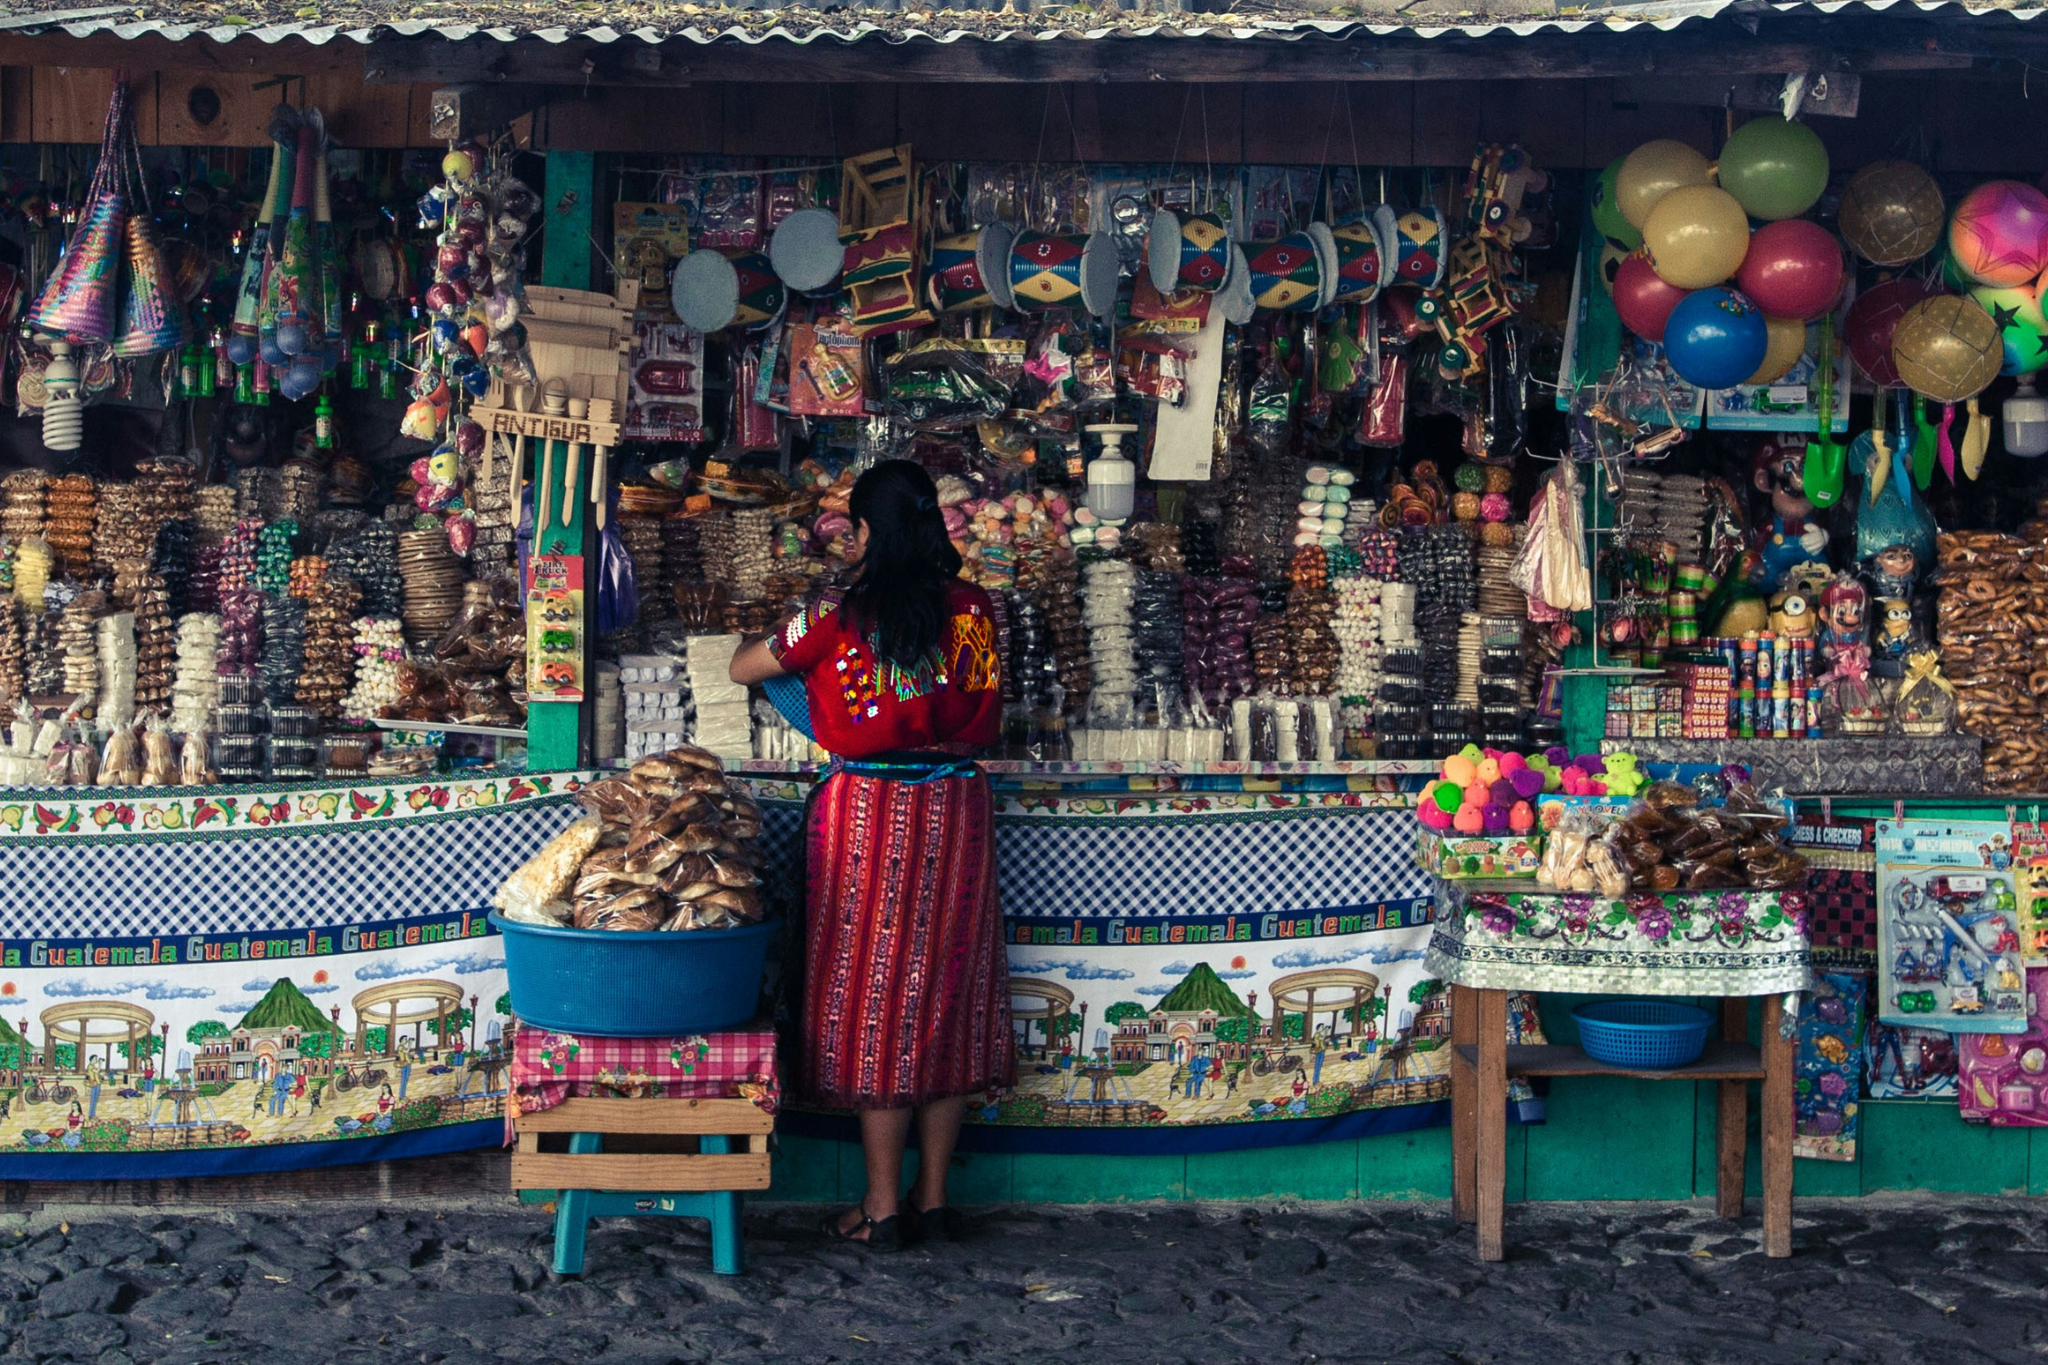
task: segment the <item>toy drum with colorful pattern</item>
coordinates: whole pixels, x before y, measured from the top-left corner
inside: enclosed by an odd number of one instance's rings
[[[751,330],[765,328],[780,319],[786,306],[788,290],[765,253],[749,252],[727,256],[714,250],[699,250],[678,261],[671,278],[671,303],[679,319],[696,332],[713,333],[735,325]]]
[[[1181,215],[1172,210],[1162,209],[1154,214],[1148,239],[1148,260],[1152,284],[1164,296],[1184,290],[1212,293],[1222,290],[1230,276],[1231,258],[1229,234],[1224,222],[1214,214]]]
[[[792,212],[776,225],[769,242],[769,256],[778,275],[789,288],[807,294],[823,292],[835,287],[843,267],[844,251],[837,214],[821,208],[801,208]]]
[[[1252,276],[1246,255],[1241,245],[1232,242],[1230,249],[1231,255],[1231,267],[1223,289],[1216,295],[1216,303],[1221,309],[1226,322],[1239,327],[1252,322],[1257,306],[1252,290]]]
[[[1006,270],[1011,230],[1000,223],[937,241],[933,245],[926,290],[932,306],[947,313],[1008,305],[1008,294],[998,298],[995,287],[997,280],[989,275],[989,264],[997,264],[999,275]]]
[[[1331,236],[1338,261],[1335,302],[1362,303],[1371,301],[1390,280],[1391,261],[1378,229],[1370,218],[1361,218],[1325,229]]]
[[[1442,283],[1448,264],[1448,241],[1443,215],[1433,207],[1396,214],[1391,206],[1382,205],[1375,211],[1374,219],[1391,262],[1387,283],[1415,285],[1427,289]]]
[[[1082,234],[1019,233],[1009,250],[1009,279],[1015,307],[1028,313],[1061,309],[1085,309],[1096,317],[1107,317],[1114,304],[1120,269],[1115,244],[1106,233]]]
[[[1311,233],[1303,231],[1273,241],[1253,244],[1247,255],[1250,274],[1250,288],[1256,305],[1260,310],[1286,312],[1315,310],[1321,306],[1328,285],[1334,284],[1334,271],[1324,270],[1329,263],[1328,254]]]

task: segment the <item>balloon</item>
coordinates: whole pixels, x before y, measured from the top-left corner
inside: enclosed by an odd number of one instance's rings
[[[1948,405],[1975,397],[1997,377],[2005,357],[2000,329],[1987,312],[1966,296],[1945,295],[1916,303],[1899,321],[1893,336],[1893,360],[1902,382],[1925,397]]]
[[[1688,382],[1705,389],[1724,389],[1740,383],[1758,370],[1767,355],[1769,342],[1766,320],[1754,303],[1735,289],[1724,286],[1702,289],[1688,294],[1673,311],[1665,329],[1664,346],[1671,368]]]
[[[1660,199],[1644,225],[1645,249],[1657,274],[1670,284],[1686,290],[1704,289],[1728,281],[1742,264],[1749,245],[1748,221],[1740,204],[1726,191],[1707,185],[1691,185],[1672,190]]]
[[[1942,292],[1936,288],[1913,279],[1899,278],[1878,285],[1860,295],[1849,308],[1842,327],[1843,342],[1856,366],[1866,379],[1880,388],[1900,387],[1903,383],[1892,361],[1892,343],[1896,326],[1905,313],[1915,305]]]
[[[2007,286],[2023,284],[2041,274],[2048,265],[2048,195],[2019,181],[1999,180],[1976,187],[1958,203],[1949,226],[1949,245],[1959,267],[1974,283]]]
[[[1653,342],[1662,342],[1671,312],[1688,292],[1668,283],[1658,276],[1644,253],[1638,252],[1625,257],[1618,268],[1613,286],[1616,311],[1625,327],[1642,339]]]
[[[1719,185],[1733,195],[1747,213],[1761,220],[1782,220],[1803,214],[1819,200],[1829,177],[1829,157],[1820,139],[1807,125],[1769,115],[1744,124],[1731,135],[1722,152],[1718,167]]]
[[[1755,371],[1743,382],[1749,385],[1771,384],[1784,375],[1804,356],[1807,337],[1807,323],[1791,318],[1766,317],[1767,345],[1764,358]]]
[[[1843,190],[1839,215],[1840,231],[1860,257],[1879,266],[1900,266],[1916,260],[1932,249],[1941,237],[1946,208],[1938,185],[1924,169],[1908,161],[1878,160],[1856,171]]]
[[[1800,218],[1767,223],[1752,234],[1748,250],[1737,276],[1737,284],[1769,317],[1806,320],[1830,310],[1841,294],[1844,270],[1841,248],[1834,236],[1816,224]]]
[[[1622,214],[1619,204],[1617,180],[1625,158],[1617,158],[1604,169],[1593,183],[1590,213],[1595,227],[1607,241],[1619,244],[1624,252],[1638,249],[1642,243],[1641,233]]]
[[[1703,186],[1711,183],[1711,165],[1704,156],[1688,145],[1670,139],[1660,139],[1641,145],[1623,159],[1616,176],[1616,200],[1622,216],[1629,225],[1640,230],[1644,228],[1652,208],[1670,191],[1687,186]]]
[[[1596,266],[1596,278],[1601,289],[1612,295],[1615,279],[1622,263],[1628,258],[1628,254],[1614,241],[1608,240],[1603,242]]]
[[[2048,318],[2044,316],[2035,285],[2019,288],[1996,288],[1984,285],[1970,291],[1970,298],[1986,311],[2000,330],[2003,344],[2003,361],[2000,374],[2011,376],[2031,374],[2048,364]]]

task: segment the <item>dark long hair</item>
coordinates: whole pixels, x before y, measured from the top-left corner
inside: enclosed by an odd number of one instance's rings
[[[860,476],[850,493],[849,514],[856,524],[865,521],[869,530],[866,551],[842,605],[853,628],[873,638],[880,656],[905,667],[914,666],[938,645],[943,624],[945,591],[963,565],[948,537],[932,479],[918,463],[900,459],[880,462]]]

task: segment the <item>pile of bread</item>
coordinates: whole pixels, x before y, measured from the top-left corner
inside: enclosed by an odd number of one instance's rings
[[[744,789],[727,779],[717,756],[687,744],[637,762],[623,775],[605,778],[579,790],[574,798],[590,814],[568,827],[504,882],[493,902],[511,922],[620,931],[720,929],[755,923],[763,918],[755,840],[761,832],[761,811]]]

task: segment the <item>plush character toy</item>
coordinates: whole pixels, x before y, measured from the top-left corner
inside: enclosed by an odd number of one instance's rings
[[[1648,775],[1640,770],[1638,756],[1624,752],[1605,756],[1605,782],[1607,794],[1614,796],[1633,797],[1648,783]]]

